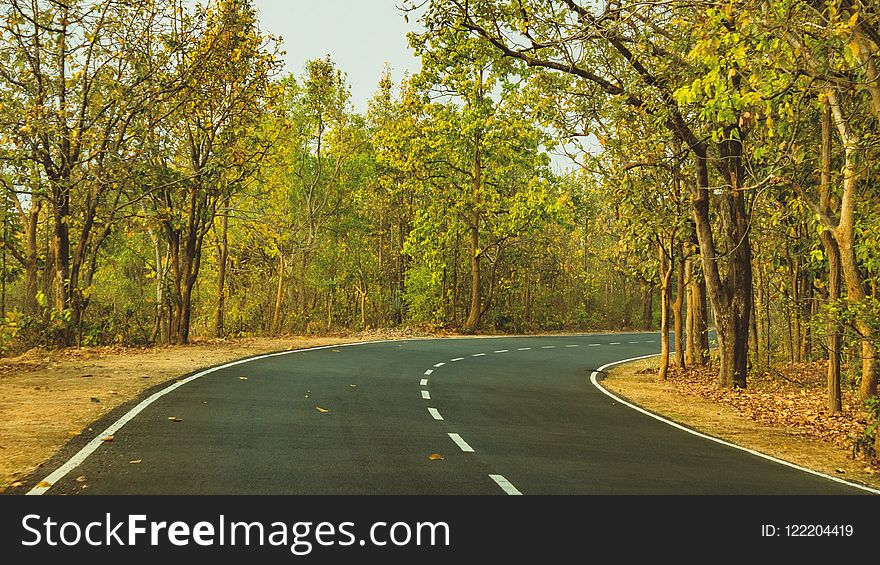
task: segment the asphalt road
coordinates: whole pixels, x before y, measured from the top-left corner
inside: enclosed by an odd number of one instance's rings
[[[215,372],[188,383],[148,406],[49,490],[49,494],[539,494],[857,494],[863,491],[685,433],[614,401],[590,384],[590,372],[609,362],[659,351],[658,334],[610,334],[606,335],[396,341],[304,351],[254,361]]]

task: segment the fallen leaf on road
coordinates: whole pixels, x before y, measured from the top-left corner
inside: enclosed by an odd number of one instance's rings
[[[42,488],[49,488],[53,486],[53,484],[49,482],[45,481],[42,481],[37,484],[37,487]]]
[[[130,464],[138,464],[142,463],[142,461],[141,459],[135,459],[137,460],[132,460],[131,459]]]
[[[433,453],[428,456],[429,461],[436,461],[443,460],[445,459],[443,455],[437,453]]]
[[[76,477],[75,481],[81,483],[86,481],[86,477],[85,475],[81,475],[77,477]]]
[[[172,417],[168,417],[168,420],[174,422],[180,422],[183,420],[178,417],[174,416],[170,416]]]
[[[321,413],[328,413],[331,411],[328,409],[326,409],[319,406],[316,406],[317,411]]]
[[[333,350],[332,351],[332,352],[337,353],[341,352],[339,351],[341,350],[335,349]]]
[[[111,436],[106,436],[100,439],[103,441],[106,442],[110,442],[114,440],[114,436],[110,435]]]
[[[248,380],[248,377],[244,376],[240,376],[239,379],[242,380]]]
[[[357,388],[357,385],[355,384],[350,384],[349,386],[352,388]]]

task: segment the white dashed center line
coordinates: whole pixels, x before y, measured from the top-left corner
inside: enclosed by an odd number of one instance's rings
[[[459,434],[455,433],[448,433],[449,437],[458,445],[463,452],[474,452],[474,450],[468,443],[463,440]]]
[[[641,342],[638,341],[631,341],[627,343],[631,344],[637,344]]]
[[[422,389],[421,394],[422,398],[426,400],[430,400],[430,395],[429,391],[423,390]]]
[[[454,358],[449,361],[454,362],[460,361],[465,359],[462,357],[458,357],[460,358]]]
[[[477,354],[473,354],[472,357],[477,357],[484,356],[487,354],[483,353],[479,353]]]
[[[420,386],[427,386],[428,384],[428,379],[421,379],[420,384]]]
[[[527,347],[523,348],[518,348],[518,351],[527,351],[533,349],[530,347]]]
[[[555,346],[542,346],[542,349],[555,349]]]
[[[506,494],[511,495],[522,495],[522,493],[515,487],[504,477],[501,475],[490,474],[489,477],[499,485]]]
[[[608,344],[610,345],[621,345],[621,342],[612,342],[610,343]]]
[[[445,363],[441,362],[436,364],[435,363],[434,367],[437,368],[441,367],[445,365]]]
[[[587,345],[590,347],[596,347],[602,345],[598,343],[592,343]]]
[[[580,346],[576,344],[575,344],[565,345],[566,348],[576,348]]]
[[[433,372],[433,370],[431,369],[424,371],[424,375],[428,375],[428,376],[432,374]]]
[[[428,410],[433,419],[440,421],[445,420],[436,408],[428,408]]]
[[[509,350],[505,349],[501,350],[497,350],[493,352],[495,353],[499,353],[497,354],[509,352]]]

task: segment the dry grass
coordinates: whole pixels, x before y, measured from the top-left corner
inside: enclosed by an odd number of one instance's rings
[[[864,427],[855,404],[849,396],[842,416],[823,414],[824,390],[821,384],[821,364],[801,365],[787,368],[774,375],[761,375],[753,379],[748,391],[720,391],[713,386],[710,372],[673,372],[667,382],[657,381],[657,359],[648,359],[620,366],[612,370],[603,385],[609,390],[648,410],[704,433],[756,451],[830,475],[880,488],[880,473],[865,460],[852,458],[851,435]]]

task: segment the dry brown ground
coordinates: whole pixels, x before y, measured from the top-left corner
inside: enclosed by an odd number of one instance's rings
[[[123,348],[119,347],[73,348],[54,351],[34,349],[18,357],[0,359],[0,491],[12,486],[20,486],[20,481],[34,471],[73,438],[92,431],[88,426],[121,405],[134,399],[150,388],[192,372],[236,359],[270,352],[377,339],[415,337],[422,335],[415,332],[373,332],[334,337],[252,338],[198,341],[190,345],[153,348]]]
[[[854,391],[844,391],[844,412],[839,415],[830,415],[825,408],[824,365],[820,363],[791,365],[773,372],[752,377],[747,390],[720,390],[715,388],[711,371],[679,371],[673,367],[668,381],[660,383],[657,378],[658,359],[647,359],[614,368],[603,382],[607,389],[652,412],[709,435],[830,475],[880,488],[880,471],[861,458],[853,458],[852,439],[864,430],[865,422]]]

